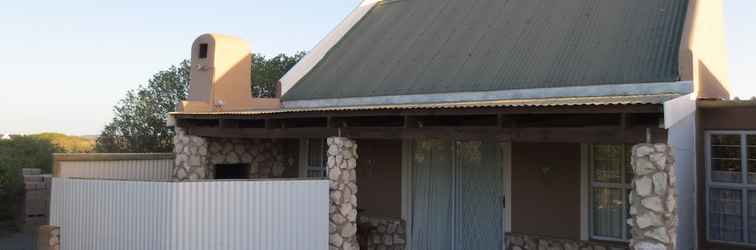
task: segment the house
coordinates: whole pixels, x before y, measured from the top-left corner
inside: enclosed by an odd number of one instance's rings
[[[365,0],[279,81],[277,98],[251,98],[249,85],[249,47],[240,39],[216,34],[202,35],[193,43],[190,93],[167,122],[176,129],[173,180],[183,183],[217,179],[253,179],[260,180],[306,178],[328,181],[328,211],[314,215],[328,220],[328,245],[308,245],[313,249],[670,249],[705,249],[709,247],[750,246],[744,239],[750,235],[746,204],[747,183],[727,184],[742,194],[739,218],[729,211],[734,194],[713,193],[719,183],[702,185],[705,175],[732,180],[746,175],[744,166],[736,174],[728,164],[711,173],[704,170],[704,147],[732,142],[725,138],[708,145],[700,140],[718,134],[702,117],[717,116],[708,108],[731,94],[727,76],[722,0],[566,1],[528,0]],[[174,215],[191,222],[199,218]],[[286,209],[319,209],[315,206]]]
[[[697,208],[698,212],[696,220],[699,225],[705,225],[699,232],[698,238],[705,242],[701,249],[754,249],[754,237],[751,232],[755,231],[751,214],[754,210],[753,174],[756,163],[756,109],[756,101],[752,100],[745,101],[701,100],[698,104],[697,125],[698,129],[696,149],[698,153],[696,160],[699,164],[697,168]]]

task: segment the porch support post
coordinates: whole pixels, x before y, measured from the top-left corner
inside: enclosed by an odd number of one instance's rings
[[[327,139],[328,149],[327,153],[328,157],[327,164],[330,183],[329,234],[330,233],[329,241],[330,249],[349,250],[355,250],[359,249],[356,233],[357,229],[357,199],[356,195],[357,191],[356,179],[357,151],[357,144],[352,140],[342,137],[330,137]]]
[[[676,190],[675,162],[672,148],[666,144],[638,144],[633,147],[632,164],[635,175],[632,184],[633,188],[629,196],[631,218],[627,221],[631,228],[632,238],[630,242],[631,249],[655,250],[674,250],[676,246],[677,226],[678,218],[676,208],[676,201],[677,197]]]
[[[210,178],[210,173],[208,161],[208,143],[205,138],[188,134],[185,130],[179,127],[175,128],[176,133],[174,137],[174,152],[176,156],[173,171],[173,178],[178,181],[204,179]]]

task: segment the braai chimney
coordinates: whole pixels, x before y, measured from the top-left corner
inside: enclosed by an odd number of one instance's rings
[[[179,112],[209,112],[276,109],[280,108],[280,100],[276,98],[252,98],[251,93],[251,52],[249,47],[242,39],[216,34],[205,34],[200,36],[193,42],[191,53],[191,64],[189,90],[189,95],[186,101],[182,101],[177,107]]]

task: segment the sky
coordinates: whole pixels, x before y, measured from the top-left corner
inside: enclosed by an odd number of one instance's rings
[[[21,1],[5,1],[0,9],[0,115],[0,133],[33,133],[52,131],[78,135],[98,134],[112,117],[112,107],[130,90],[144,84],[155,73],[188,58],[192,41],[199,35],[209,32],[233,35],[242,38],[251,44],[253,52],[271,55],[309,50],[357,6],[360,0],[331,0],[323,1],[301,0],[221,0],[209,1],[187,0],[113,0],[109,1],[81,0],[25,0]],[[736,92],[749,96],[756,96],[756,82],[750,83],[747,75],[756,65],[756,12],[756,0],[725,0],[731,80]]]

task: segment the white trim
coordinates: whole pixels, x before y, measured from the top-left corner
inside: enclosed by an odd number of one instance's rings
[[[668,101],[663,103],[664,125],[664,129],[669,129],[679,122],[683,120],[696,112],[697,104],[696,106],[697,97],[693,94],[689,94]]]
[[[327,53],[332,48],[351,30],[353,26],[359,22],[372,8],[377,3],[382,0],[363,0],[355,9],[330,32],[291,69],[279,80],[281,85],[281,96],[289,90],[310,71],[314,68]]]
[[[589,194],[589,166],[588,162],[589,158],[589,144],[581,144],[581,161],[580,184],[580,223],[580,239],[583,241],[588,241],[590,237],[589,224],[590,211],[589,198],[588,200]]]
[[[417,103],[434,103],[476,101],[503,100],[508,99],[530,99],[564,97],[588,97],[611,96],[644,95],[671,93],[687,94],[693,92],[693,85],[691,81],[680,81],[676,82],[639,83],[623,84],[601,84],[586,86],[544,88],[486,91],[445,93],[433,94],[423,94],[343,98],[282,101],[282,107],[287,108],[305,108],[351,106],[372,105],[408,104]]]
[[[705,237],[706,241],[751,247],[756,246],[756,243],[749,243],[748,230],[749,232],[748,215],[749,208],[748,192],[756,190],[756,184],[748,184],[748,168],[747,163],[748,159],[747,148],[748,147],[747,140],[747,135],[756,135],[756,130],[708,130],[704,132],[705,150],[705,191],[705,206],[704,217]],[[709,218],[710,204],[710,190],[713,188],[737,190],[741,192],[741,204],[742,230],[741,237],[744,242],[739,242],[716,240],[712,240],[710,236]],[[741,183],[713,182],[711,178],[711,135],[740,135],[741,165]]]

